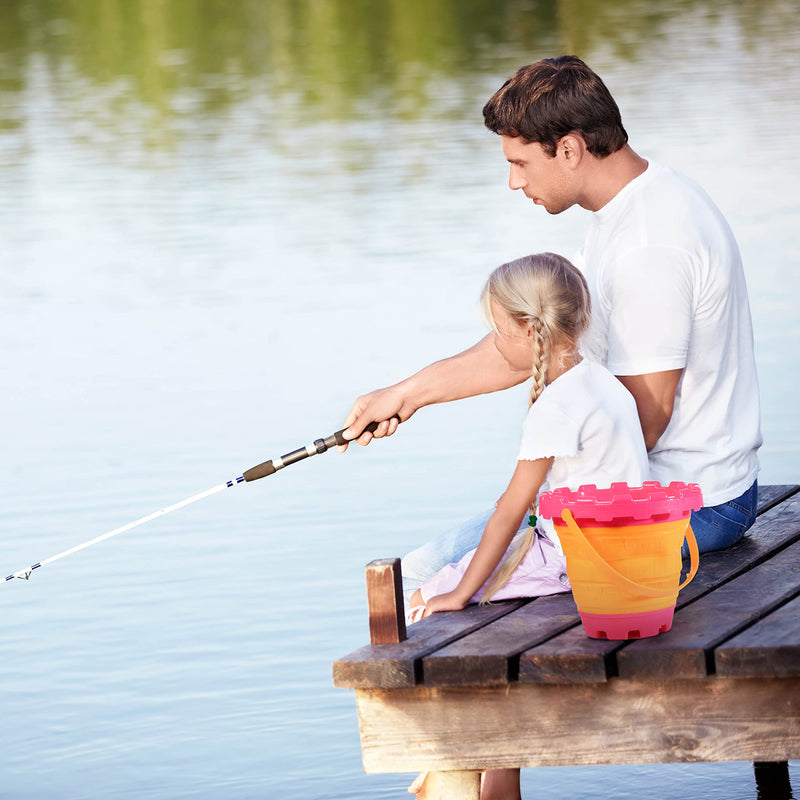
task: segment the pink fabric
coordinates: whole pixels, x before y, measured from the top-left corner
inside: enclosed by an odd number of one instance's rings
[[[562,552],[542,533],[536,529],[533,543],[507,583],[492,595],[488,600],[495,601],[525,597],[534,597],[572,591],[566,573],[566,559]],[[425,604],[431,597],[452,591],[457,587],[475,552],[474,548],[458,562],[444,567],[432,578],[423,584],[420,590]],[[484,591],[492,579],[494,573],[469,601],[475,603],[482,601]],[[515,547],[516,539],[510,545],[508,553]]]

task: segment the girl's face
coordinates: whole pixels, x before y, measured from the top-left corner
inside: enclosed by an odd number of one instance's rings
[[[521,324],[493,300],[490,300],[490,309],[495,328],[494,337],[494,343],[496,348],[512,369],[519,371],[531,371],[533,366],[533,329],[531,324]]]

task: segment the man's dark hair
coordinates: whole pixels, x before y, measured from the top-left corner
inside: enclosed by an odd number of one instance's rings
[[[557,144],[563,136],[573,132],[580,134],[592,155],[602,158],[622,148],[628,142],[628,136],[622,124],[619,108],[602,80],[579,57],[567,55],[555,58],[548,58],[520,68],[512,76],[489,100],[483,108],[485,126],[496,133],[539,143],[548,155],[555,156]]]

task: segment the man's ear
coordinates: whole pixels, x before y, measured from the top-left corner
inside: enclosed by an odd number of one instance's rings
[[[557,155],[560,155],[568,165],[574,168],[578,165],[588,151],[584,140],[579,134],[573,132],[562,137],[559,141],[557,147]]]

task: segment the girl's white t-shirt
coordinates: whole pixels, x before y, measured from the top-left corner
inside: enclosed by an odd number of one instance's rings
[[[603,489],[615,482],[626,482],[631,486],[639,486],[649,478],[648,459],[634,399],[624,386],[605,368],[584,358],[581,362],[564,373],[547,386],[530,408],[524,422],[518,460],[531,460],[554,457],[553,463],[541,491],[564,487],[575,491],[582,485],[593,485]],[[558,541],[551,523],[540,521],[550,538]]]
[[[759,400],[750,312],[744,273],[736,240],[723,216],[701,188],[679,173],[650,161],[648,168],[594,215],[580,263],[592,292],[593,332],[590,350],[615,376],[637,375],[682,368],[670,424],[649,454],[651,478],[667,485],[671,481],[697,482],[702,488],[704,506],[716,505],[739,496],[754,482],[759,468],[757,450],[761,443]]]

